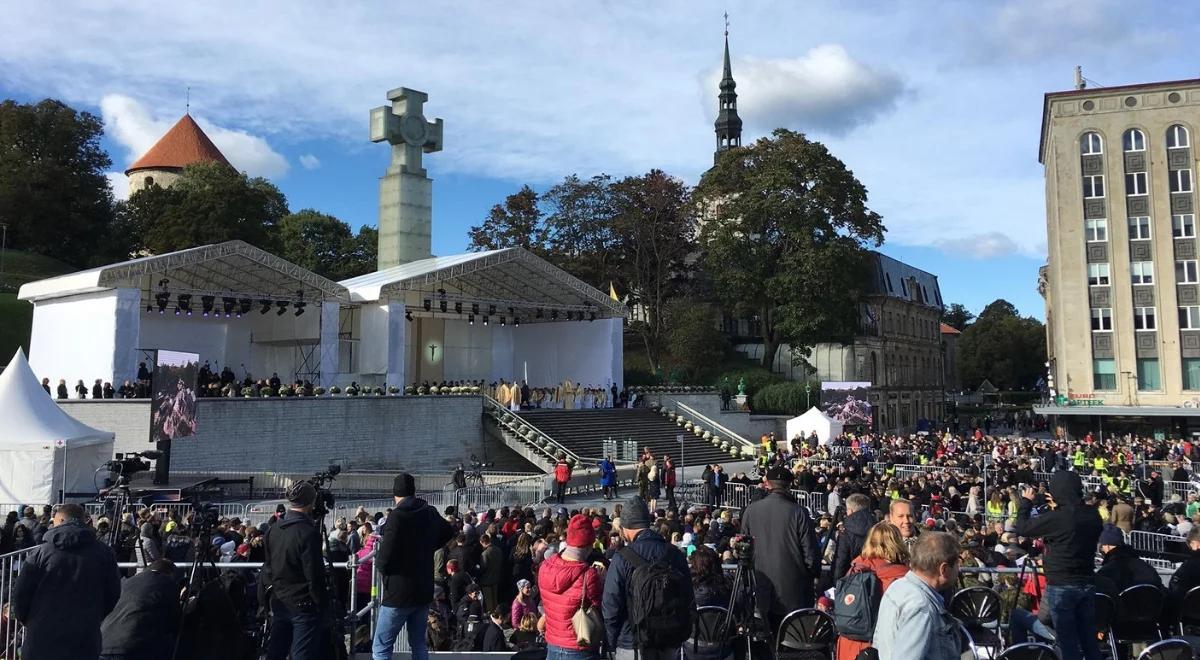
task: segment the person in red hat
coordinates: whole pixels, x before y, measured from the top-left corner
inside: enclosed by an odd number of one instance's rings
[[[590,648],[579,645],[572,623],[572,618],[583,605],[599,609],[604,589],[598,570],[587,563],[595,541],[593,522],[582,514],[573,516],[568,523],[566,535],[566,548],[543,562],[538,572],[538,586],[541,593],[546,622],[547,660],[598,659],[597,647]]]

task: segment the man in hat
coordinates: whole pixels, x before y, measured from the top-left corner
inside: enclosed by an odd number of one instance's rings
[[[770,595],[768,601],[759,606],[770,615],[772,629],[776,629],[784,616],[794,610],[813,607],[815,582],[821,576],[821,557],[819,552],[813,523],[807,508],[797,502],[789,491],[792,474],[785,466],[775,466],[768,471],[764,485],[770,492],[766,497],[749,505],[742,516],[742,531],[753,538],[757,585]]]
[[[316,488],[310,482],[300,481],[288,490],[288,509],[276,524],[269,527],[264,539],[265,557],[261,580],[268,590],[272,623],[267,660],[284,660],[290,653],[293,660],[313,660],[326,657],[330,650],[328,611],[330,601],[326,586],[325,568],[322,556],[322,541],[311,515],[317,498]]]
[[[391,660],[394,643],[401,629],[406,627],[413,660],[427,660],[426,630],[429,604],[434,598],[433,557],[435,550],[447,544],[455,535],[452,526],[421,498],[416,497],[415,480],[411,474],[401,473],[394,478],[393,492],[395,504],[388,515],[375,564],[383,582],[383,591],[372,651],[374,660]]]
[[[1142,584],[1150,584],[1158,586],[1162,584],[1156,570],[1140,557],[1132,547],[1126,544],[1123,532],[1112,524],[1106,524],[1099,537],[1099,545],[1103,558],[1101,566],[1096,570],[1098,588],[1114,590],[1110,595],[1114,597],[1129,587]],[[1111,581],[1111,586],[1104,581]]]

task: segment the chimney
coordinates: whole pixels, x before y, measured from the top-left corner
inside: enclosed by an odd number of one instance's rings
[[[1082,72],[1081,66],[1077,65],[1075,68],[1075,77],[1074,88],[1077,90],[1082,90],[1086,88],[1086,83],[1083,77]]]

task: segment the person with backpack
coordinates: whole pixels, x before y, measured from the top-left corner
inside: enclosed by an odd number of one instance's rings
[[[627,545],[613,556],[605,580],[603,595],[603,611],[608,643],[618,660],[670,660],[679,656],[681,646],[691,635],[696,606],[690,572],[685,555],[650,527],[652,520],[647,504],[641,497],[634,496],[624,502],[621,533]]]
[[[545,616],[545,634],[547,645],[547,660],[589,660],[598,658],[599,640],[592,640],[590,645],[580,644],[573,621],[584,608],[592,610],[599,607],[604,591],[598,571],[587,561],[595,541],[595,531],[589,518],[577,513],[568,523],[566,534],[566,546],[563,551],[545,560],[537,573],[539,590],[542,596]]]
[[[931,532],[920,536],[913,546],[909,572],[892,583],[880,603],[872,644],[878,652],[879,660],[959,660],[961,651],[958,622],[948,611],[942,594],[956,584],[960,566],[960,547],[956,538],[944,532]]]
[[[890,585],[908,572],[908,552],[898,529],[886,522],[880,522],[869,529],[860,554],[851,561],[848,573],[837,582],[834,599],[834,618],[839,634],[837,645],[837,657],[854,660],[862,650],[871,646],[880,600]]]

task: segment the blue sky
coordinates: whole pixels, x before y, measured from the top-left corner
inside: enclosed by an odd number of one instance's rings
[[[1024,313],[1043,316],[1035,273],[1045,257],[1043,178],[1036,156],[1043,93],[1070,87],[1074,64],[1098,84],[1111,85],[1195,77],[1196,10],[1188,3],[1121,3],[1114,0],[1018,0],[987,2],[712,2],[700,0],[570,3],[357,3],[332,8],[320,2],[156,3],[135,0],[115,5],[82,2],[14,3],[0,13],[0,96],[27,100],[54,97],[103,116],[115,173],[132,161],[184,112],[185,90],[191,86],[191,112],[237,167],[270,178],[285,192],[294,210],[312,206],[357,226],[376,222],[377,179],[387,164],[388,148],[367,142],[367,116],[391,88],[405,86],[428,92],[427,116],[445,119],[445,151],[425,158],[434,183],[434,251],[443,255],[465,249],[467,229],[524,182],[541,189],[571,173],[627,175],[658,167],[693,184],[711,161],[723,11],[730,11],[733,62],[746,143],[784,125],[825,142],[860,178],[889,230],[884,252],[938,275],[946,302],[962,302],[975,312],[997,297],[1007,298]]]

